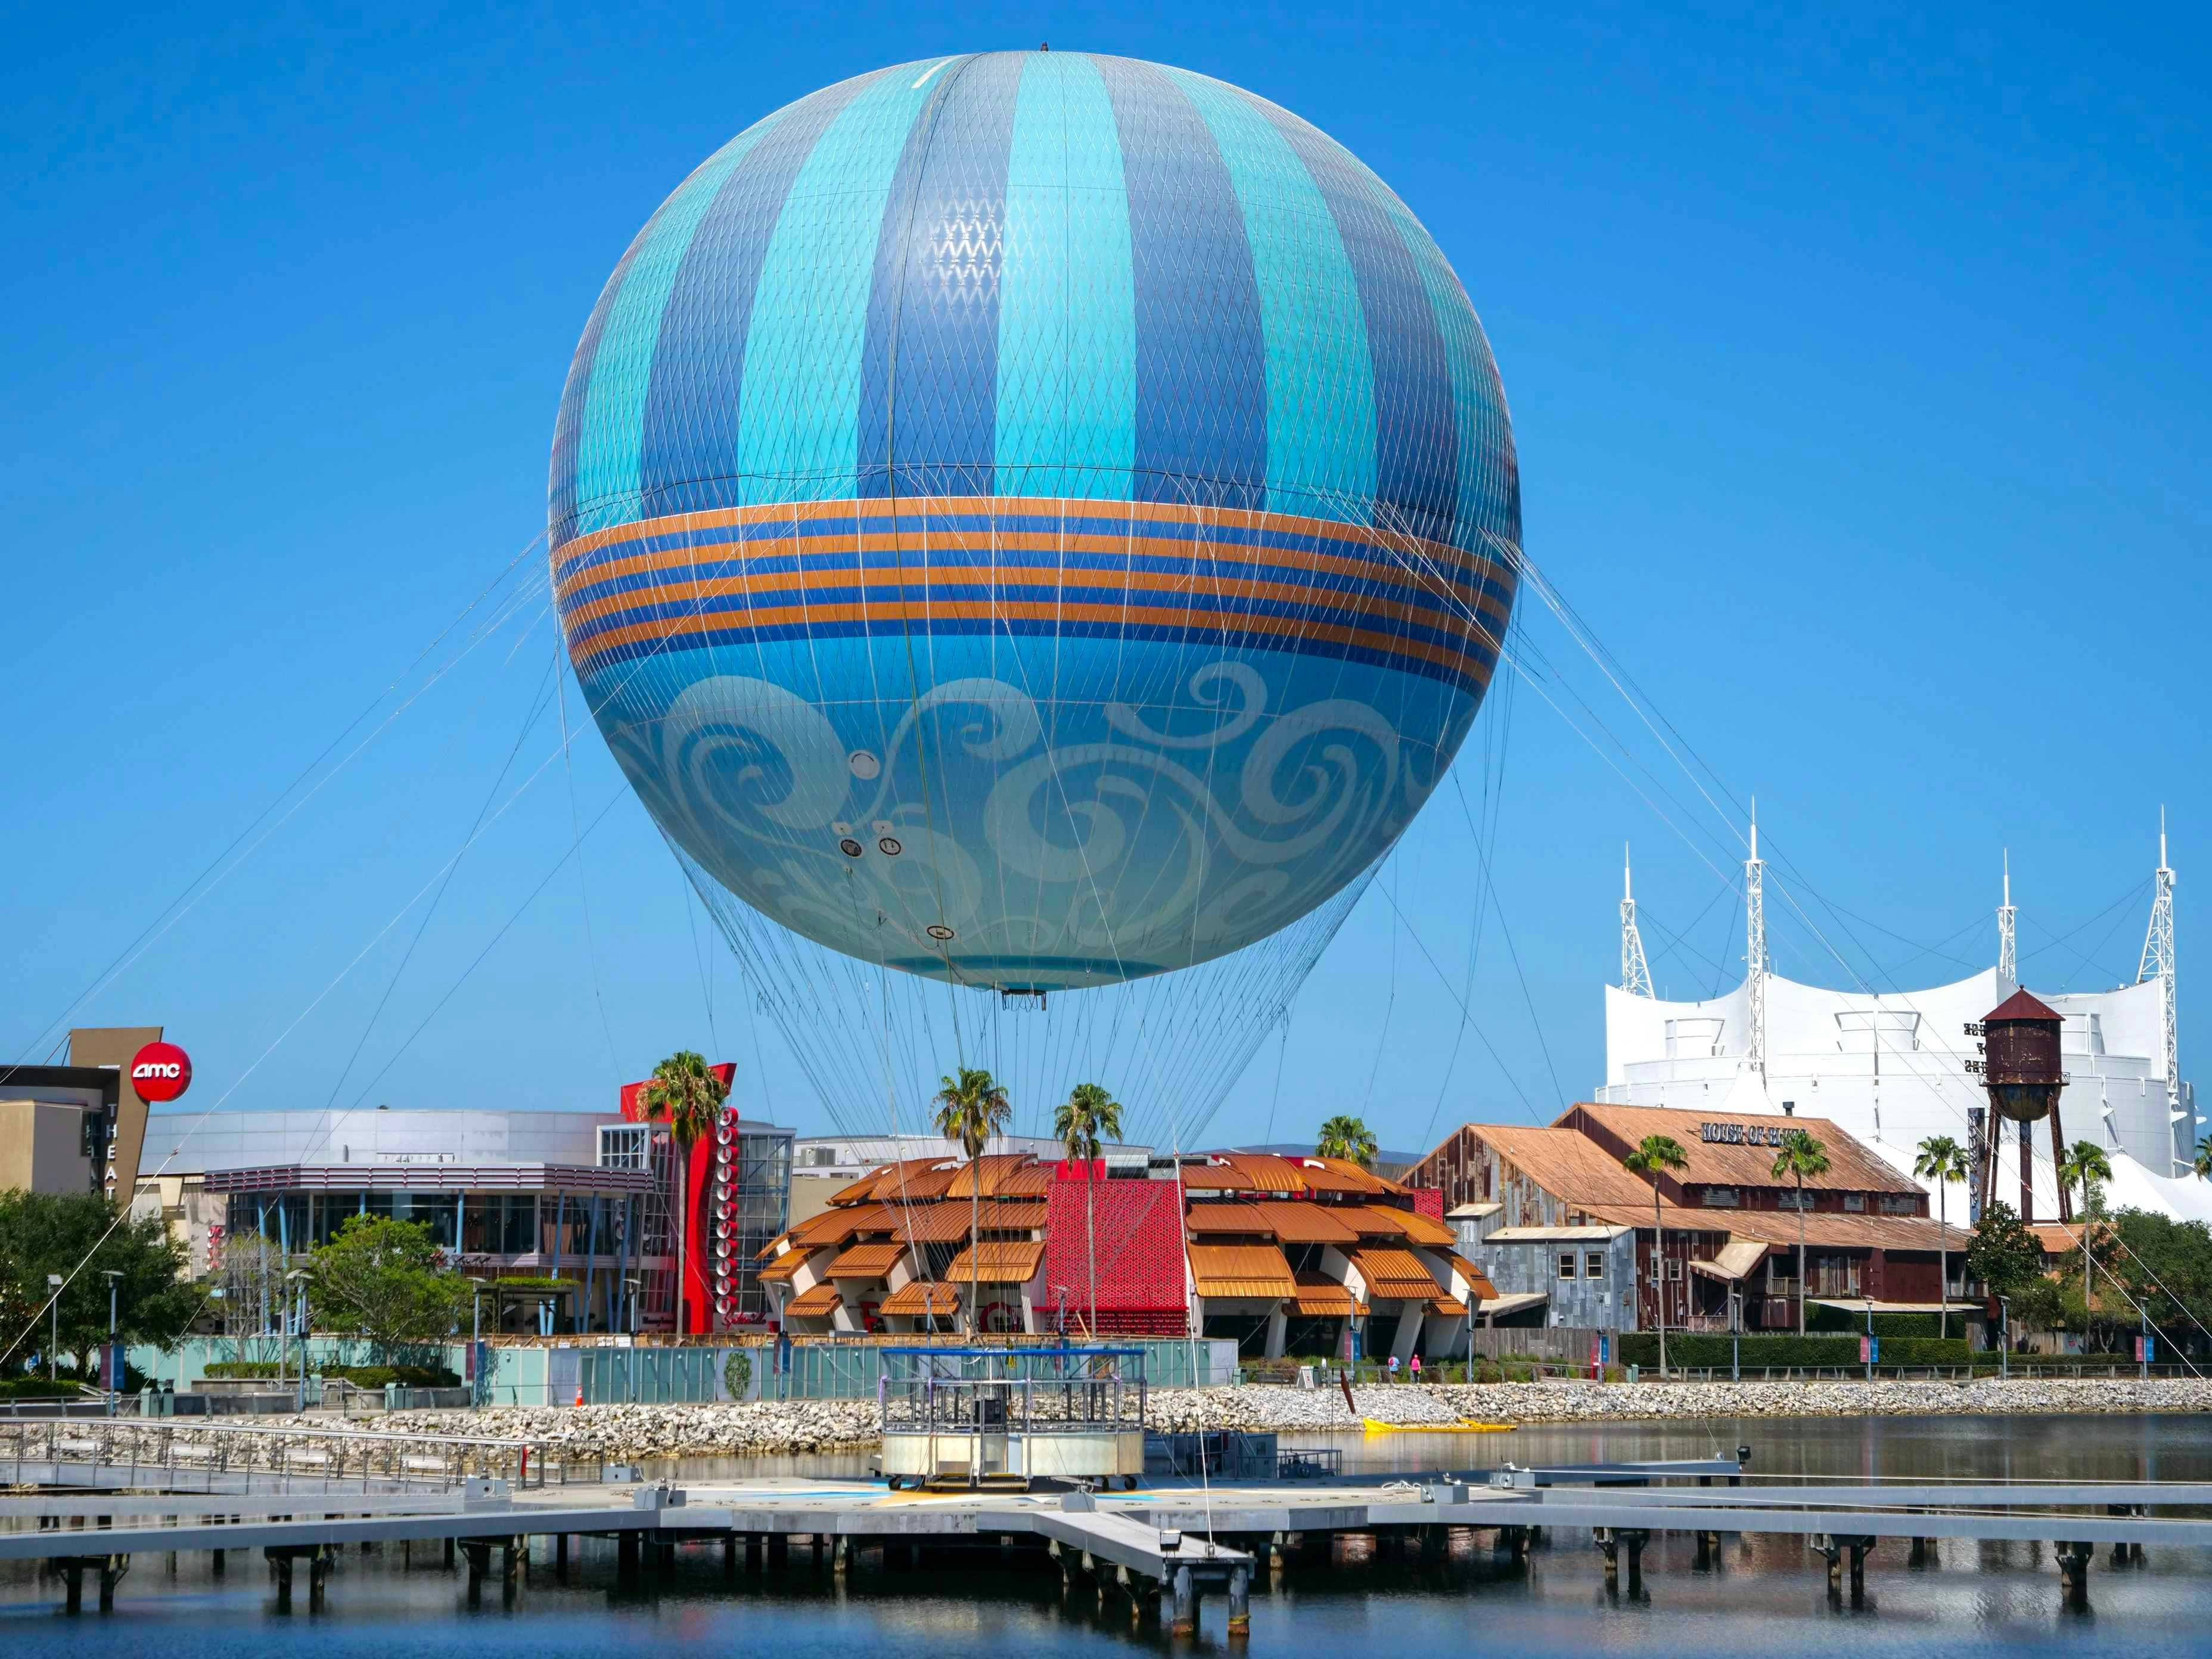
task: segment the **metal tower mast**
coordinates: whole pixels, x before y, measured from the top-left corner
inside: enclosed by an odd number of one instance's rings
[[[1624,845],[1624,894],[1620,908],[1621,932],[1621,988],[1627,994],[1650,999],[1655,996],[1638,927],[1631,878],[1628,848]]]
[[[1999,934],[1999,951],[1996,972],[1999,982],[2009,985],[2017,985],[2016,931],[2016,909],[2009,898],[2008,852],[2007,848],[2004,857],[2002,901],[1996,913]]]
[[[2140,962],[2137,984],[2157,977],[2161,988],[2162,1052],[2170,1126],[2182,1119],[2179,1073],[2176,982],[2176,947],[2172,903],[2175,873],[2168,864],[2164,807],[2160,808],[2160,862],[2155,872],[2155,890],[2153,908]]]
[[[1766,1043],[1765,997],[1768,962],[1763,901],[1763,863],[1758,854],[1755,799],[1753,802],[1749,836],[1749,856],[1745,863],[1747,981],[1749,1008],[1749,1030],[1745,1058],[1764,1076]]]

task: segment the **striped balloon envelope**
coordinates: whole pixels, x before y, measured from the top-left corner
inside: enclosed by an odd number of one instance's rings
[[[575,353],[555,431],[550,510],[553,578],[573,663],[599,725],[648,810],[693,869],[773,921],[847,956],[958,983],[1030,992],[1111,983],[1207,960],[1269,936],[1370,870],[1439,780],[1478,710],[1513,601],[1520,508],[1510,422],[1489,347],[1458,276],[1411,211],[1347,150],[1281,107],[1215,80],[1135,60],[1044,52],[951,57],[860,75],[767,116],[704,162],[650,218],[609,279]]]

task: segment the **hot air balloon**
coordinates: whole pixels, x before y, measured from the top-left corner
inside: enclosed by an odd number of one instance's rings
[[[753,125],[703,163],[653,216],[609,278],[576,350],[557,418],[549,493],[552,574],[572,663],[599,726],[645,805],[722,918],[763,919],[854,963],[961,986],[1029,994],[1112,986],[1226,957],[1355,892],[1449,767],[1487,687],[1514,596],[1520,507],[1510,421],[1487,342],[1458,277],[1412,212],[1348,151],[1293,114],[1218,80],[1130,59],[1042,51],[957,56],[883,69],[816,92]]]

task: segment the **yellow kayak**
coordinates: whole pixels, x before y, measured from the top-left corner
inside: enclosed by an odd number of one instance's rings
[[[1511,1431],[1519,1425],[1511,1424],[1484,1423],[1465,1419],[1452,1425],[1422,1424],[1400,1425],[1387,1424],[1370,1418],[1363,1418],[1364,1431],[1370,1434],[1406,1431],[1455,1433],[1484,1433]]]

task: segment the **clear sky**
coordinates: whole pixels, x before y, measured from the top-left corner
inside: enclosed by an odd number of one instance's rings
[[[0,1052],[42,1059],[40,1034],[537,534],[556,397],[586,312],[629,239],[684,173],[737,130],[816,87],[886,62],[1038,42],[1172,61],[1272,97],[1345,142],[1401,193],[1453,258],[1489,331],[1516,417],[1530,554],[1739,799],[1758,795],[1764,838],[1836,953],[1774,900],[1778,968],[1834,985],[1931,983],[1992,960],[1999,849],[2010,847],[2028,983],[2082,989],[2133,978],[2163,802],[2181,884],[2184,1070],[2212,1036],[2191,971],[2195,856],[2211,812],[2203,678],[2208,403],[2205,23],[2183,9],[1777,9],[961,7],[629,5],[54,11],[18,21],[0,76],[9,178],[0,284],[0,472],[13,518],[0,922]],[[744,1109],[819,1128],[722,962],[707,985],[674,866],[592,734],[559,765],[550,623],[537,597],[433,684],[125,972],[75,1012],[76,1023],[166,1023],[199,1066],[191,1103],[603,1105],[672,1046],[717,1047],[750,1066]],[[1285,1049],[1267,1048],[1214,1127],[1221,1137],[1285,1139],[1349,1103],[1401,1146],[1461,1117],[1547,1115],[1602,1076],[1600,984],[1615,975],[1620,848],[1632,839],[1660,989],[1703,993],[1741,973],[1741,915],[1711,868],[1734,856],[1666,802],[1663,819],[1540,696],[1588,704],[1685,801],[1690,787],[1549,617],[1529,614],[1532,684],[1481,717],[1507,755],[1493,870],[1514,950],[1492,919],[1472,984],[1475,1021],[1448,1076],[1476,891],[1468,830],[1447,788],[1385,873],[1419,939],[1371,893],[1310,981]],[[537,780],[476,842],[432,911],[401,911],[498,799]],[[465,628],[331,757],[340,759],[470,636]],[[499,932],[610,799],[584,853]]]

